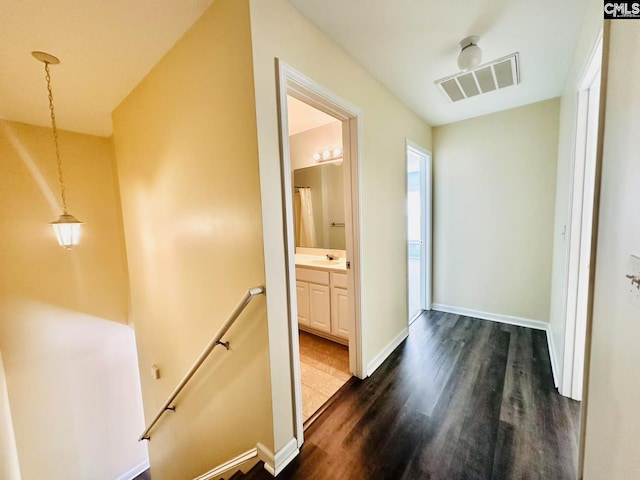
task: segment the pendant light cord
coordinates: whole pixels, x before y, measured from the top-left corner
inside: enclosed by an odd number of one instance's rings
[[[63,213],[67,214],[67,208],[65,190],[63,180],[62,167],[60,155],[56,119],[54,110],[53,97],[49,66],[49,62],[44,62],[45,68],[48,93],[49,107],[51,115],[51,120],[57,163],[58,176],[63,209]]]

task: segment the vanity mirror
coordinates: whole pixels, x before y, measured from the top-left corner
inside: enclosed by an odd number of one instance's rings
[[[332,163],[313,166],[294,170],[294,210],[296,247],[302,247],[332,249],[346,249],[345,238],[345,219],[343,173],[343,163]]]

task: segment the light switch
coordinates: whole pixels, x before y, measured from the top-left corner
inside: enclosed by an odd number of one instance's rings
[[[631,254],[629,261],[629,268],[628,268],[625,276],[627,280],[627,287],[628,297],[634,305],[640,308],[640,256]]]
[[[160,379],[160,372],[159,368],[155,365],[152,365],[151,368],[152,377],[157,380]]]

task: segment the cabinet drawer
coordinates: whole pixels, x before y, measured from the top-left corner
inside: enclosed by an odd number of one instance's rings
[[[296,280],[299,281],[307,282],[325,285],[329,285],[329,272],[325,271],[306,269],[300,268],[296,268]]]
[[[347,285],[347,274],[343,273],[341,273],[331,272],[331,285],[335,287],[344,288],[348,288]]]

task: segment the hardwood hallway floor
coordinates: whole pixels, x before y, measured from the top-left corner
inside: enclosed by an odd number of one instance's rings
[[[427,312],[412,324],[409,337],[371,377],[363,382],[353,378],[345,385],[332,405],[308,428],[300,455],[279,475],[279,479],[334,480],[405,479],[533,479],[556,480],[576,478],[576,469],[580,404],[559,395],[554,389],[545,332],[437,312]]]

